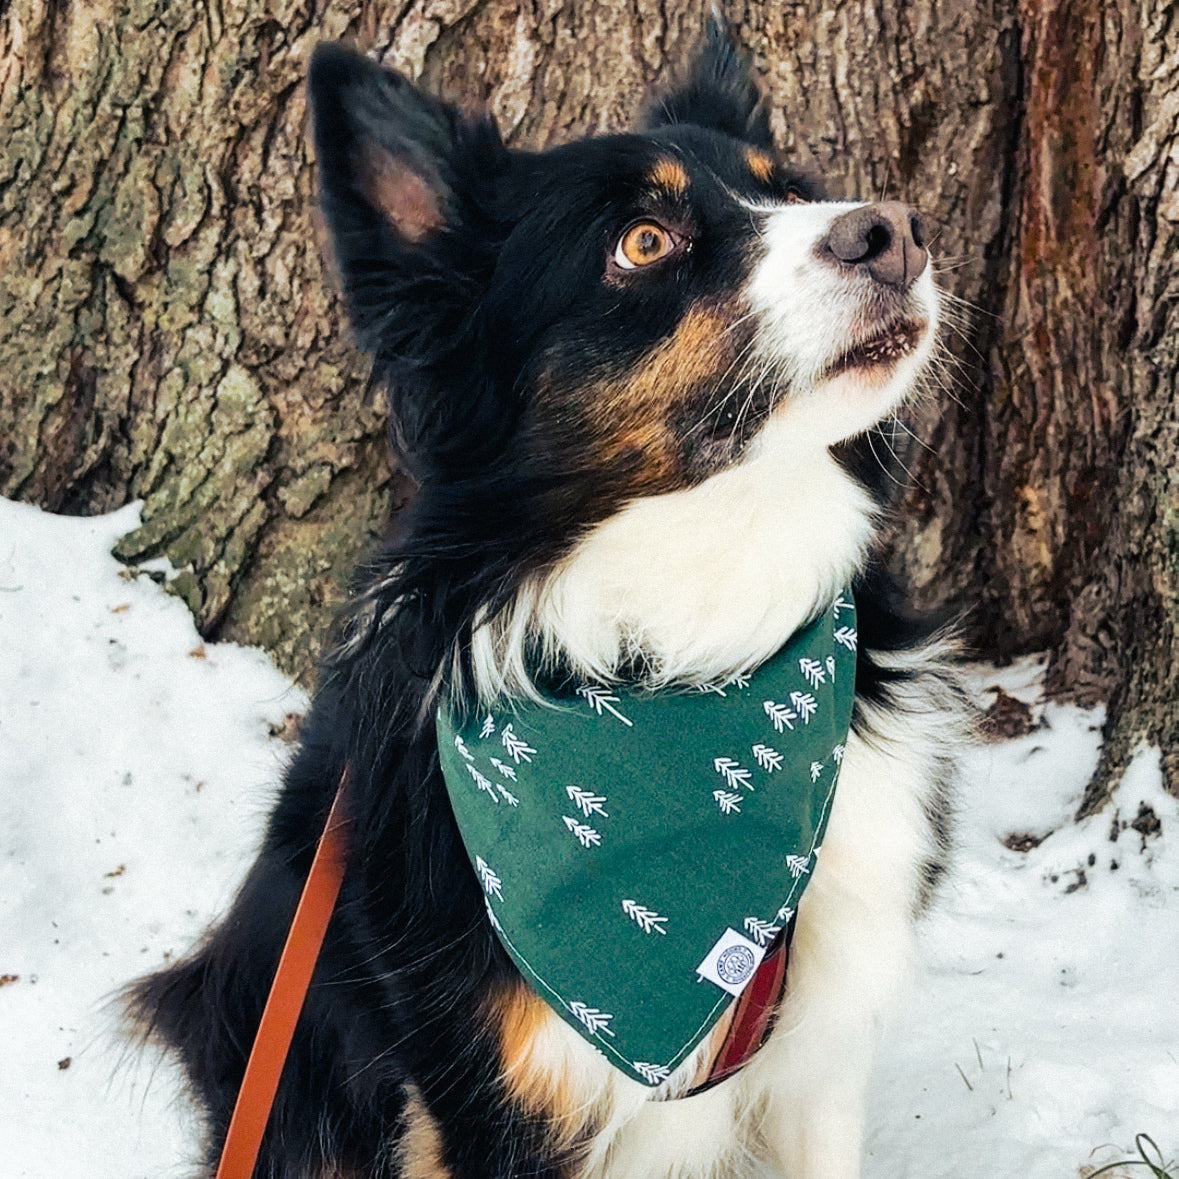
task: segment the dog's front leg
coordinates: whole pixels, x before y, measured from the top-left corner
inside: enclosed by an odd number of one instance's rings
[[[769,1151],[789,1179],[858,1179],[861,1169],[865,1095],[882,1026],[906,989],[914,958],[914,915],[922,866],[930,854],[932,839],[924,805],[931,768],[919,750],[883,742],[870,744],[853,734],[849,739],[829,826],[810,884],[800,904],[788,971],[785,999],[772,1038],[748,1067],[757,1073],[749,1078],[766,1094],[762,1127]]]

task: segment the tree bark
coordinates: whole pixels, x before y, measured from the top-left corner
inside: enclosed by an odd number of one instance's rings
[[[307,676],[343,577],[408,489],[386,462],[381,409],[345,336],[317,239],[302,81],[307,53],[317,40],[349,35],[453,100],[488,104],[512,143],[534,147],[629,124],[644,94],[692,51],[709,4],[475,0],[222,0],[11,0],[0,24],[0,491],[61,511],[94,512],[142,497],[145,523],[118,550],[131,563],[166,554],[205,634],[264,642],[287,668]],[[833,0],[800,0],[787,6],[732,0],[727,15],[761,72],[782,149],[813,164],[836,194],[904,197],[939,227],[934,247],[952,304],[939,381],[896,434],[895,451],[916,480],[890,537],[890,559],[924,606],[962,610],[977,651],[994,659],[1049,649],[1049,688],[1058,698],[1110,702],[1104,760],[1084,807],[1095,809],[1141,739],[1161,746],[1170,787],[1178,792],[1179,440],[1175,380],[1179,354],[1179,9],[1173,0]]]

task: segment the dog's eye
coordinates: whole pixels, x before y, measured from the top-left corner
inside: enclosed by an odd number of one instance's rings
[[[618,241],[613,257],[616,264],[623,269],[636,269],[658,261],[671,253],[675,245],[675,240],[670,232],[655,222],[643,221],[630,226]]]

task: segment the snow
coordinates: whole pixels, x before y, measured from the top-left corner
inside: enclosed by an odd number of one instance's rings
[[[200,642],[186,608],[148,576],[130,577],[108,552],[139,520],[135,505],[98,519],[61,518],[0,500],[0,1044],[0,1179],[164,1179],[191,1175],[197,1141],[171,1064],[120,1039],[113,999],[121,985],[186,949],[225,905],[251,857],[289,749],[273,732],[307,700],[258,650]],[[1179,1154],[1179,935],[1179,804],[1163,791],[1156,751],[1141,750],[1108,809],[1079,825],[1071,822],[1098,755],[1101,714],[1038,702],[1041,665],[1027,661],[1001,672],[978,668],[980,699],[993,683],[1033,705],[1038,727],[1027,736],[971,751],[964,781],[958,864],[921,932],[928,967],[901,1022],[885,1037],[872,1094],[866,1179],[1069,1179],[1115,1159],[1135,1157],[1135,1135],[1149,1133],[1168,1160]],[[1129,827],[1145,803],[1162,824],[1158,834]],[[1003,845],[1008,836],[1030,836],[1023,852]]]

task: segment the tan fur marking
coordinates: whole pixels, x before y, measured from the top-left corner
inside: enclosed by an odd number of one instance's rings
[[[610,384],[594,402],[594,416],[602,446],[601,458],[608,467],[620,464],[629,470],[635,491],[652,493],[673,488],[681,481],[680,440],[674,420],[676,407],[703,386],[717,382],[733,362],[733,342],[726,330],[735,314],[725,315],[715,308],[695,307],[687,312],[671,337],[658,346],[626,380]]]
[[[703,307],[692,307],[684,316],[671,337],[656,349],[647,363],[638,369],[626,389],[626,397],[646,401],[657,400],[661,402],[673,401],[681,393],[699,383],[719,376],[729,362],[725,336],[729,320],[715,309]]]
[[[771,180],[774,170],[774,160],[769,154],[756,148],[751,147],[746,149],[745,158],[750,171],[761,183],[767,183]]]
[[[407,1090],[408,1101],[404,1115],[404,1131],[398,1146],[399,1175],[403,1179],[452,1179],[452,1173],[443,1162],[444,1151],[442,1139],[437,1125],[416,1088],[408,1085]]]
[[[649,174],[648,178],[651,184],[674,195],[683,195],[687,191],[690,181],[687,171],[680,162],[668,157],[662,157],[655,165]]]
[[[527,1113],[545,1120],[551,1128],[553,1146],[565,1150],[583,1134],[592,1113],[584,1096],[576,1091],[567,1069],[561,1067],[561,1053],[553,1047],[554,1031],[559,1030],[560,1019],[523,981],[518,981],[493,1000],[494,1018],[498,1024],[504,1080],[510,1097]]]

